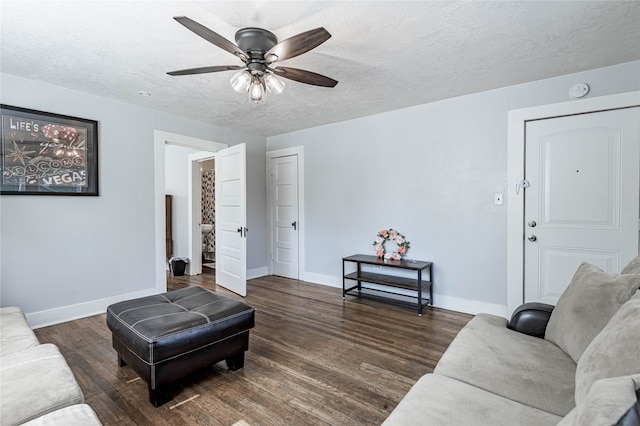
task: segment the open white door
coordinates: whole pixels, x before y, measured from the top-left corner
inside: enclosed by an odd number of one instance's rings
[[[215,184],[216,214],[215,228],[216,236],[216,284],[226,288],[242,296],[246,296],[246,237],[248,230],[246,226],[246,144],[239,144],[217,152],[215,166]]]

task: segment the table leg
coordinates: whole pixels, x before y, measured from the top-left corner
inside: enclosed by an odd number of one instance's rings
[[[422,270],[418,270],[418,315],[422,317],[422,311],[423,307],[422,302]]]

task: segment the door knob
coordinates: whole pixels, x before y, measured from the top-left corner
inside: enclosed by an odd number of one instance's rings
[[[297,228],[297,221],[295,221],[291,224],[293,228],[295,231]]]
[[[534,227],[538,226],[537,225],[536,221],[532,220],[528,222],[528,226],[533,228]]]
[[[528,238],[529,241],[533,242],[537,240],[537,237],[534,235],[529,235]]]

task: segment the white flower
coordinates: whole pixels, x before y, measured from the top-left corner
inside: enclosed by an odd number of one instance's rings
[[[381,230],[377,235],[373,243],[377,257],[384,257],[384,259],[401,260],[407,251],[409,243],[402,234],[401,234],[396,230],[391,228]],[[399,247],[395,252],[386,252],[384,245],[388,241],[392,241]]]

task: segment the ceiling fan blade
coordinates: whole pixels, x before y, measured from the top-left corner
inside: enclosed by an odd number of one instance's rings
[[[271,63],[276,61],[280,61],[297,56],[313,49],[329,39],[331,35],[323,26],[297,35],[284,40],[273,47],[265,54],[265,58]]]
[[[248,60],[248,55],[236,45],[230,41],[199,23],[185,16],[173,17],[178,22],[196,34],[215,45],[224,50],[237,56],[244,61]]]
[[[275,67],[277,68],[270,69],[276,74],[281,77],[307,84],[326,87],[333,87],[337,85],[338,81],[322,75],[309,71],[287,67]]]
[[[188,75],[208,73],[224,71],[239,70],[246,68],[242,66],[229,65],[227,66],[210,66],[187,69],[169,72],[166,74],[173,76]]]

